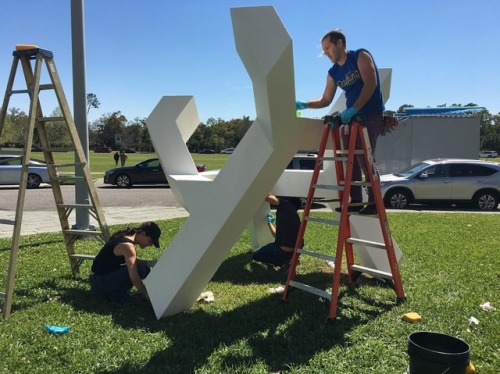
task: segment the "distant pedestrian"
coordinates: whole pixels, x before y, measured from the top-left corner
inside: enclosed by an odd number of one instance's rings
[[[119,159],[120,161],[120,156],[118,151],[116,152],[115,153],[113,157],[115,161],[115,164],[117,167],[118,163]]]
[[[126,162],[128,156],[127,155],[125,152],[126,151],[121,150],[123,151],[120,151],[120,154],[121,166],[124,166]]]

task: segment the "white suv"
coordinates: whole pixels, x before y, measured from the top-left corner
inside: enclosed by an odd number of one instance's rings
[[[498,152],[494,151],[483,151],[479,153],[479,157],[482,158],[494,158],[498,157]]]

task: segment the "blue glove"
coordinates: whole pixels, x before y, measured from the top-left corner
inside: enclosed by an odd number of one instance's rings
[[[358,110],[352,107],[350,108],[348,108],[343,111],[340,116],[341,116],[341,120],[343,124],[349,124],[352,118],[358,111]]]
[[[307,102],[300,101],[296,101],[296,110],[303,110],[308,108],[308,106]]]
[[[269,224],[273,224],[275,220],[275,218],[272,214],[268,214],[267,217],[267,223]]]

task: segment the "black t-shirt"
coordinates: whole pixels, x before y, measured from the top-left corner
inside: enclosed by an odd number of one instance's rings
[[[300,218],[294,206],[285,199],[279,198],[279,203],[276,212],[276,233],[275,244],[279,247],[284,246],[293,248],[295,245],[300,226]]]
[[[116,256],[113,252],[114,248],[119,244],[124,243],[133,243],[133,241],[125,237],[121,236],[110,240],[104,244],[100,251],[97,255],[92,264],[91,271],[95,274],[99,275],[103,275],[108,274],[121,268],[126,262],[124,256]]]

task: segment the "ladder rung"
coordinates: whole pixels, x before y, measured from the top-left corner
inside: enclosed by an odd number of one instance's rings
[[[73,254],[69,256],[72,258],[79,259],[83,261],[84,260],[94,260],[96,256],[92,255],[82,254]]]
[[[343,186],[333,185],[318,184],[314,185],[314,188],[319,189],[330,190],[343,191],[344,189],[344,187]]]
[[[21,89],[19,90],[11,90],[10,94],[14,94],[29,93],[30,91],[26,89]]]
[[[313,257],[326,260],[335,262],[335,257],[333,256],[326,255],[322,253],[312,251],[301,248],[298,248],[297,251],[299,253]]]
[[[331,220],[309,216],[304,218],[308,221],[321,223],[337,226],[340,224],[340,221],[336,220]]]
[[[90,230],[83,230],[71,229],[67,229],[69,230],[64,230],[62,231],[66,234],[81,235],[98,236],[102,236],[102,232],[98,231]]]
[[[63,208],[84,208],[93,209],[94,207],[94,205],[90,204],[81,204],[74,203],[70,204],[59,204],[56,206]]]
[[[355,238],[349,238],[348,237],[347,242],[354,244],[363,244],[368,246],[382,249],[386,249],[386,247],[385,243],[375,242],[367,240]]]
[[[45,90],[54,89],[54,85],[52,84],[40,84],[39,87],[40,90]]]
[[[65,121],[67,120],[63,117],[40,117],[36,119],[38,120],[36,121],[41,122],[52,122],[61,121]]]
[[[62,150],[60,149],[62,148],[45,148],[41,147],[42,151],[47,152],[63,152],[74,151],[74,148],[66,148]]]
[[[376,269],[366,267],[358,265],[352,265],[351,268],[353,270],[358,271],[363,273],[367,273],[376,277],[380,277],[388,279],[393,279],[392,274],[388,272],[381,271]]]
[[[82,180],[86,178],[83,176],[58,176],[58,177],[54,179],[56,179],[60,181],[73,180]]]
[[[325,298],[329,300],[331,299],[331,294],[323,290],[298,282],[290,280],[289,283],[290,286],[294,287],[313,294],[317,295],[317,296]]]
[[[367,186],[367,187],[371,186],[371,183],[370,182],[358,181],[351,181],[351,185],[356,186]]]
[[[76,166],[84,166],[88,163],[84,162],[80,162],[82,163],[76,163],[58,164],[47,164],[48,167],[57,168],[59,167],[60,168]]]
[[[338,150],[337,149],[336,154],[341,155],[348,155],[349,151],[350,150]],[[364,154],[364,151],[362,150],[356,150],[355,149],[354,154]]]

